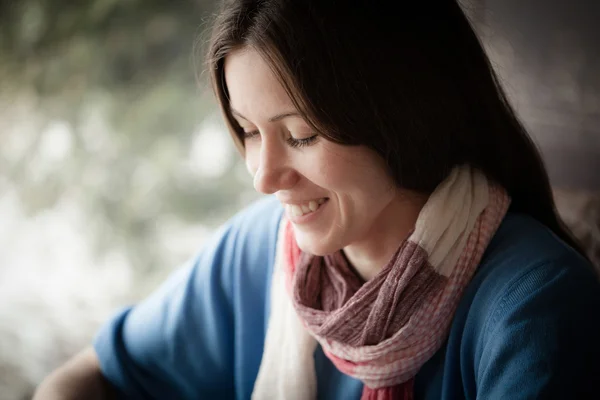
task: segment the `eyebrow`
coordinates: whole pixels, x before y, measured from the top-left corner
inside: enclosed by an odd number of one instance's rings
[[[275,122],[280,121],[288,117],[301,117],[301,114],[296,111],[288,111],[290,112],[286,112],[278,114],[268,119],[269,122]],[[232,108],[230,108],[230,110],[232,114],[241,118],[249,122],[251,122],[249,120],[237,111]]]

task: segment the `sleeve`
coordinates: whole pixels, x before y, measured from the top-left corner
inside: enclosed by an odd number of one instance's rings
[[[479,362],[476,368],[477,399],[493,400],[500,399],[585,399],[600,398],[600,386],[597,382],[600,372],[600,286],[594,273],[580,260],[572,255],[550,265],[539,265],[512,282],[493,308],[486,325],[485,331],[476,358]]]
[[[243,290],[249,291],[248,286],[265,279],[266,272],[261,274],[258,269],[240,272],[242,264],[261,258],[265,252],[252,245],[257,240],[261,240],[261,229],[256,227],[256,221],[238,215],[207,243],[197,257],[174,273],[163,285],[140,304],[122,310],[100,329],[94,341],[94,347],[99,358],[102,372],[119,392],[122,398],[133,399],[227,399],[235,397],[235,370],[234,349],[241,344],[236,343],[236,314],[240,314],[241,307],[264,308],[264,303],[261,296],[244,295],[244,304],[240,307],[236,285],[240,286],[240,275],[258,272],[258,276],[250,279]]]

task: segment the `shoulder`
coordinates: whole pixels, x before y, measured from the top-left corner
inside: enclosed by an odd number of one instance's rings
[[[211,270],[213,274],[218,273],[227,293],[234,293],[237,289],[249,286],[254,281],[262,287],[266,276],[274,261],[279,225],[282,217],[283,209],[274,196],[267,196],[259,199],[237,213],[224,224],[218,230],[203,248],[195,260],[196,268]],[[241,282],[246,276],[250,281]]]
[[[600,330],[600,319],[596,316],[600,310],[600,282],[590,263],[557,237],[547,228],[528,216],[509,214],[490,243],[479,269],[465,293],[457,312],[462,323],[463,350],[468,349],[465,363],[474,374],[478,393],[487,393],[488,398],[525,398],[524,389],[533,397],[547,395],[560,389],[561,381],[577,383],[582,391],[591,390],[591,374],[599,372],[595,361],[600,355],[600,345],[597,340]]]
[[[246,236],[250,239],[261,239],[264,235],[269,236],[273,231],[277,232],[278,226],[283,212],[283,208],[274,196],[265,196],[255,201],[234,215],[220,230],[229,234],[234,233]]]
[[[531,217],[520,214],[508,214],[490,243],[469,289],[476,292],[473,306],[489,309],[495,307],[495,303],[502,302],[506,307],[519,301],[519,296],[552,295],[552,291],[559,292],[568,288],[578,287],[582,290],[597,292],[600,288],[600,284],[592,266],[586,259],[556,236],[552,231]],[[550,293],[539,291],[543,286],[549,289]]]
[[[259,199],[237,213],[218,229],[213,236],[203,248],[201,254],[207,252],[220,258],[234,258],[239,261],[250,260],[263,257],[274,251],[277,239],[277,233],[283,210],[279,202],[272,196],[268,196]]]
[[[100,330],[94,344],[104,375],[129,398],[149,398],[146,388],[152,388],[153,398],[228,398],[232,396],[235,381],[249,381],[260,357],[259,351],[263,335],[259,327],[263,325],[268,274],[274,251],[281,210],[274,198],[267,197],[253,203],[226,222],[203,246],[201,251],[144,300],[118,314]],[[240,373],[234,382],[234,370]],[[238,347],[244,348],[236,353]],[[243,366],[240,371],[234,369]]]
[[[165,319],[170,319],[174,324],[163,324],[174,329],[187,329],[188,321],[214,315],[217,311],[224,315],[230,315],[238,305],[245,305],[236,300],[247,293],[254,294],[253,304],[259,303],[260,294],[264,292],[275,253],[277,234],[281,212],[273,198],[267,197],[254,202],[234,215],[215,232],[196,255],[178,269],[142,302],[134,307],[134,312],[128,319],[128,326],[146,326],[151,322],[162,325]]]
[[[532,264],[547,263],[553,260],[567,257],[581,266],[590,267],[589,263],[575,251],[554,234],[551,230],[533,218],[527,215],[514,213],[508,213],[504,220],[490,243],[481,265],[485,268],[486,264],[493,265],[497,263],[509,264],[514,263],[531,265]]]
[[[600,297],[600,284],[592,266],[587,260],[557,237],[552,231],[531,217],[520,214],[508,214],[490,243],[476,273],[465,294],[471,320],[479,325],[485,324],[488,328],[505,312],[510,312],[522,301],[534,299],[543,303],[558,295],[568,291],[574,292],[562,300],[567,304],[585,296]]]

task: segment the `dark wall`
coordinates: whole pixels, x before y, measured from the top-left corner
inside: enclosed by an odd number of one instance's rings
[[[475,5],[484,9],[476,13],[478,26],[492,58],[511,98],[523,120],[544,154],[552,181],[555,186],[568,189],[600,190],[600,0],[484,0]]]

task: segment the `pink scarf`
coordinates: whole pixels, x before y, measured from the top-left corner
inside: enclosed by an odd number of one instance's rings
[[[300,324],[291,320],[291,315],[278,317],[277,310],[271,318],[288,320],[288,324],[272,323],[268,329],[280,331],[267,336],[264,355],[253,398],[280,398],[282,391],[288,392],[284,399],[312,399],[316,394],[314,375],[304,369],[313,367],[309,355],[312,350],[309,337],[319,342],[327,356],[341,372],[364,382],[363,399],[412,399],[414,378],[421,367],[440,347],[445,340],[455,311],[464,289],[471,279],[491,238],[505,215],[510,201],[504,189],[488,181],[481,173],[468,167],[455,168],[448,179],[437,188],[421,212],[411,235],[401,244],[389,263],[372,279],[365,283],[353,270],[341,251],[324,257],[313,256],[302,252],[297,245],[291,223],[284,220],[281,233],[282,282],[273,282],[274,286],[283,284]],[[279,346],[279,352],[286,353],[281,346],[297,346],[288,356],[278,355],[275,364],[264,357],[275,358],[269,349],[272,344]],[[307,381],[293,388],[283,380],[296,378]],[[289,364],[288,374],[293,372],[297,377],[287,376],[282,364]],[[304,329],[308,334],[286,331]],[[299,393],[289,394],[293,389]]]

